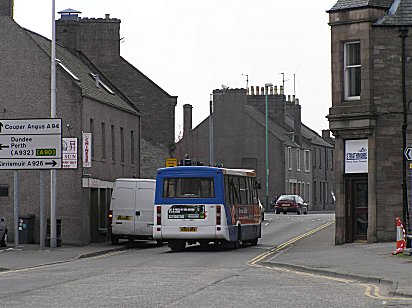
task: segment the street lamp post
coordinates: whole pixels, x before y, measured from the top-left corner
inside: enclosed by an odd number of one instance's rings
[[[214,165],[214,158],[213,139],[213,94],[210,94],[210,105],[209,126],[209,165],[212,166]]]
[[[266,194],[265,211],[268,212],[269,208],[269,166],[268,135],[268,95],[269,87],[273,86],[274,85],[270,83],[266,83],[265,86],[265,158],[266,162],[265,166],[266,184]]]

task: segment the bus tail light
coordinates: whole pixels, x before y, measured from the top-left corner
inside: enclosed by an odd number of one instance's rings
[[[157,206],[156,208],[157,216],[157,225],[161,225],[161,206]]]
[[[221,225],[221,206],[217,206],[216,209],[216,225]]]

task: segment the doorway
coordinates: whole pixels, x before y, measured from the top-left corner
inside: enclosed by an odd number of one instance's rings
[[[345,218],[346,222],[346,242],[362,241],[367,240],[368,218],[368,177],[366,173],[361,175],[351,176],[346,178],[345,184],[346,190]]]

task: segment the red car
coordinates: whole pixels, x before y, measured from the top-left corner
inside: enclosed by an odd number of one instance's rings
[[[280,212],[283,212],[283,214],[287,214],[287,212],[295,212],[299,215],[302,213],[306,215],[308,212],[308,204],[304,202],[304,200],[298,195],[281,195],[277,200],[275,204],[275,210],[276,214],[280,214]]]

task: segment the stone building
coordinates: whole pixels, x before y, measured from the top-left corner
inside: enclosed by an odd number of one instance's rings
[[[64,244],[85,244],[107,239],[107,214],[114,180],[119,177],[140,177],[140,158],[140,114],[132,102],[128,99],[85,57],[80,54],[71,52],[58,45],[56,51],[57,64],[56,69],[56,109],[57,117],[62,119],[62,137],[77,137],[80,145],[83,131],[92,133],[92,167],[82,169],[81,150],[78,148],[78,168],[57,170],[56,211],[57,217],[61,219],[61,237]],[[0,58],[0,84],[1,102],[0,119],[17,119],[46,118],[50,117],[50,82],[51,44],[50,40],[22,28],[9,16],[0,16]],[[34,242],[39,242],[39,170],[19,170],[19,197],[20,209],[18,215],[35,214]],[[12,170],[0,170],[0,216],[5,217],[9,225],[10,237],[13,240],[14,191]],[[46,183],[50,183],[49,177],[50,171],[47,175]],[[49,184],[45,190],[50,191]],[[50,196],[46,192],[46,200]]]
[[[258,176],[261,180],[263,188],[260,192],[261,203],[265,203],[266,195],[266,157],[265,153],[266,145],[266,118],[265,111],[266,101],[265,90],[257,87],[248,93],[243,89],[213,90],[213,116],[207,118],[192,130],[192,105],[184,105],[184,117],[183,137],[177,144],[176,155],[182,159],[186,153],[195,161],[201,161],[207,166],[210,162],[210,148],[212,148],[212,164],[221,164],[229,168],[248,168],[256,170]],[[298,100],[290,96],[286,97],[281,86],[279,94],[276,88],[268,88],[268,123],[269,201],[282,194],[288,193],[299,194],[310,204],[309,210],[329,210],[334,209],[334,203],[330,195],[334,188],[332,160],[328,164],[322,163],[323,173],[315,172],[312,166],[313,152],[322,153],[322,160],[333,151],[333,145],[327,142],[323,138],[301,123],[301,107]],[[209,142],[211,134],[213,142]],[[212,123],[213,133],[210,129]]]
[[[177,101],[177,96],[171,96],[145,75],[120,55],[120,46],[122,39],[120,35],[120,25],[121,21],[106,14],[105,18],[81,18],[77,16],[81,13],[70,9],[60,12],[61,18],[56,21],[56,41],[67,49],[81,52],[92,61],[101,72],[115,84],[117,88],[129,98],[141,113],[141,178],[154,178],[158,168],[165,166],[165,160],[173,155],[174,148],[175,122],[175,108]]]
[[[328,12],[331,29],[332,51],[332,105],[328,116],[330,128],[335,137],[336,197],[336,244],[364,240],[370,242],[394,240],[396,236],[395,217],[401,217],[408,225],[408,195],[407,186],[411,187],[411,180],[406,171],[407,166],[404,157],[404,148],[410,143],[409,104],[412,92],[411,83],[410,57],[412,53],[412,42],[408,35],[408,30],[412,23],[412,1],[408,0],[339,0]]]

